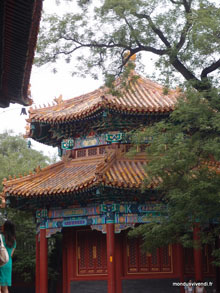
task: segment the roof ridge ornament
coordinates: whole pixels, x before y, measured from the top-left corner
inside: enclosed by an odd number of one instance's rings
[[[26,132],[24,136],[27,137],[29,137],[30,133],[30,123],[26,123],[26,124],[25,128]]]
[[[54,100],[57,104],[61,104],[63,101],[63,97],[61,93],[57,99],[55,96]]]
[[[67,150],[63,156],[62,157],[62,161],[65,162],[70,161],[72,157],[71,154],[71,150]]]
[[[5,196],[4,193],[0,193],[0,208],[5,208],[6,204]]]
[[[41,170],[41,168],[39,164],[35,169],[35,172],[38,174]]]

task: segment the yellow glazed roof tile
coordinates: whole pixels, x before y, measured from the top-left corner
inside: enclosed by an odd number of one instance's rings
[[[157,113],[168,112],[173,110],[180,92],[177,90],[170,90],[166,96],[163,92],[163,87],[145,78],[140,77],[132,84],[130,90],[123,90],[121,96],[114,96],[109,93],[109,89],[103,87],[89,93],[64,101],[60,98],[56,99],[57,105],[36,109],[31,108],[29,111],[30,115],[29,122],[33,121],[52,123],[62,123],[85,118],[92,115],[100,109],[111,109],[116,111],[120,111],[133,114],[134,113]]]
[[[4,189],[4,194],[9,194],[16,197],[30,197],[53,196],[64,194],[74,193],[74,192],[100,184],[100,183],[109,186],[128,188],[139,188],[146,176],[144,165],[146,165],[146,161],[135,159],[118,158],[113,151],[110,155],[91,159],[71,159],[67,161],[61,161],[43,169],[37,173],[16,179],[6,180],[3,181]]]

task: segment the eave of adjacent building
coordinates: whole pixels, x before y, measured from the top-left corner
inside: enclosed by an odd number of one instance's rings
[[[0,4],[0,32],[1,36],[0,47],[0,107],[8,107],[12,103],[17,103],[26,106],[31,105],[32,102],[30,94],[29,82],[37,40],[42,8],[42,0],[22,0],[18,1],[12,0],[2,0]]]

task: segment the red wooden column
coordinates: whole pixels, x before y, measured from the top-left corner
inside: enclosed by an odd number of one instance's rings
[[[114,293],[116,292],[115,279],[115,256],[114,252],[115,248],[115,243],[114,224],[112,223],[108,223],[107,225],[106,223],[107,237],[107,260],[108,278],[108,293]]]
[[[40,258],[39,247],[39,233],[37,233],[36,236],[36,260],[35,275],[35,287],[36,293],[40,293],[39,286],[39,280],[40,274],[39,276],[40,270],[40,266],[39,262]]]
[[[70,293],[71,280],[75,275],[76,277],[76,264],[78,260],[77,254],[77,250],[75,238],[76,233],[73,228],[67,228],[66,234],[67,240],[67,281],[68,291],[66,292]]]
[[[176,244],[177,261],[178,272],[180,281],[182,284],[184,281],[184,261],[183,248],[181,244],[179,243]],[[183,286],[181,286],[180,289],[180,293],[184,293],[185,291]]]
[[[122,246],[123,242],[123,237],[122,239],[123,234],[121,232],[120,234],[116,234],[115,241],[115,256],[116,260],[117,260],[115,264],[116,286],[116,293],[122,293],[122,273],[123,273],[122,269],[123,265],[122,266],[123,248]]]
[[[202,249],[199,247],[200,241],[199,232],[200,234],[200,229],[199,224],[196,223],[193,228],[193,238],[195,246],[198,246],[194,248],[194,259],[195,275],[195,279],[196,281],[201,280],[201,282],[203,278],[202,271]]]
[[[68,284],[67,279],[67,245],[66,230],[64,229],[62,233],[63,233],[62,248],[62,270],[63,268],[62,272],[63,276],[62,277],[62,287],[63,293],[67,293],[68,292],[67,287],[67,282]]]
[[[215,270],[215,274],[216,288],[216,293],[219,293],[220,291],[220,267],[216,266]],[[215,249],[219,249],[220,247],[220,240],[219,235],[217,238],[216,236],[215,243]]]
[[[40,274],[39,279],[40,293],[48,293],[48,250],[46,234],[46,229],[41,229],[40,232]]]

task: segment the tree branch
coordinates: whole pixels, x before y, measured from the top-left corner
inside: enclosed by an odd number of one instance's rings
[[[204,83],[204,79],[200,81],[200,80],[196,78],[196,76],[183,65],[177,57],[172,60],[170,60],[171,63],[178,72],[181,73],[186,80],[194,82],[193,83],[193,87],[199,91],[200,92],[210,90],[211,86],[212,85],[208,82]],[[209,98],[209,96],[206,97]]]
[[[189,0],[189,4],[187,1],[188,0],[183,0],[183,4],[185,8],[185,10],[188,14],[190,12],[191,6],[191,0]]]
[[[180,61],[176,56],[173,60],[170,60],[171,64],[173,65],[175,69],[181,73],[186,80],[191,81],[189,80],[193,81],[196,81],[197,83],[201,83],[200,82],[193,73],[186,68]],[[198,89],[197,87],[196,89]]]
[[[74,42],[77,44],[79,44],[79,46],[78,46],[72,50],[71,49],[71,53],[76,50],[83,47],[88,47],[101,48],[105,47],[106,48],[123,48],[126,50],[130,51],[129,58],[124,59],[128,61],[129,60],[131,56],[141,51],[147,51],[161,56],[165,54],[168,54],[168,50],[157,49],[153,47],[149,46],[145,46],[139,43],[139,45],[137,48],[133,48],[133,50],[130,46],[126,46],[120,43],[117,43],[117,44],[112,41],[107,44],[95,42],[91,43],[86,43],[84,44],[75,39],[67,38],[64,36],[60,38]]]
[[[94,47],[95,48],[116,48],[114,47],[123,48],[127,50],[130,50],[130,46],[122,44],[123,43],[115,43],[111,40],[108,44],[104,43],[99,43],[95,41],[91,41],[90,43],[83,43],[73,38],[67,38],[64,36],[60,37],[60,39],[62,39],[74,42],[74,43],[80,45],[75,48],[72,50],[77,50],[77,49],[85,47],[90,48]]]
[[[179,51],[183,46],[186,40],[186,37],[187,33],[189,30],[191,26],[190,24],[186,24],[181,33],[181,35],[179,41],[176,45],[176,49]]]
[[[138,39],[137,39],[135,35],[133,26],[129,23],[125,15],[124,18],[124,19],[131,32],[131,33],[135,40],[138,46],[140,46],[141,45]]]
[[[208,74],[214,71],[219,68],[220,68],[220,58],[218,61],[203,69],[201,75],[201,77],[202,79],[207,77]]]
[[[184,3],[182,1],[178,1],[170,0],[171,3],[179,5],[182,5]]]
[[[176,49],[179,51],[182,47],[184,44],[186,40],[187,32],[188,32],[192,25],[191,21],[189,21],[188,17],[187,20],[184,27],[183,27],[180,37],[179,41],[176,46]]]
[[[167,48],[171,48],[171,44],[170,43],[164,35],[162,31],[158,28],[155,25],[152,20],[150,16],[145,14],[134,13],[135,16],[140,19],[144,19],[148,20],[149,24],[151,28],[160,39],[166,46]]]
[[[153,48],[155,47],[141,45],[140,48],[142,50],[150,52],[155,54],[158,55],[162,56],[163,55],[168,54],[168,50],[159,49]]]

